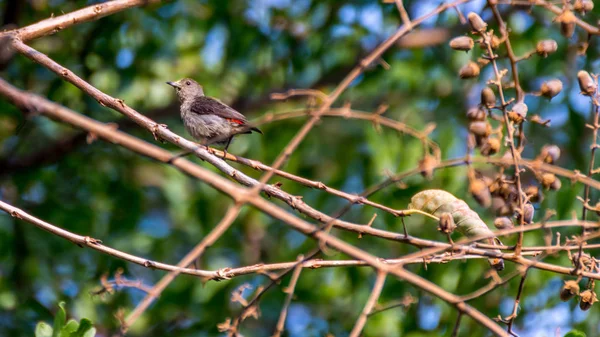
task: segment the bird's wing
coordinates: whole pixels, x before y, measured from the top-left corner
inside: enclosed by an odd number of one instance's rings
[[[195,99],[191,107],[191,111],[198,114],[203,115],[207,115],[212,114],[229,120],[235,123],[244,125],[248,123],[246,117],[237,111],[216,99],[209,97],[203,96]]]

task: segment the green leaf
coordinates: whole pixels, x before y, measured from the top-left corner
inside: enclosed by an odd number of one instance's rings
[[[92,323],[90,320],[83,318],[80,322],[79,327],[75,332],[71,333],[69,337],[91,337],[95,335],[95,330],[92,325]],[[93,330],[93,334],[87,334],[92,330]]]
[[[59,305],[59,309],[55,316],[53,330],[52,337],[59,337],[59,334],[64,326],[66,322],[66,312],[64,306],[65,306],[65,302],[60,302]]]
[[[48,324],[44,322],[39,322],[36,326],[35,333],[35,337],[50,337],[53,335],[53,331],[52,327]]]
[[[571,330],[571,331],[567,333],[564,337],[586,337],[586,334],[584,332],[577,330]]]
[[[63,328],[60,332],[59,337],[70,337],[70,335],[78,330],[80,324],[76,321],[72,319],[70,319]]]

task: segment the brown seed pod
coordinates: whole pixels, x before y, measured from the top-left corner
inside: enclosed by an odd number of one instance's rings
[[[548,39],[550,40],[543,40],[538,42],[536,48],[536,50],[537,54],[542,55],[540,56],[546,57],[551,53],[557,52],[556,51],[558,47],[557,44],[558,43],[554,40]]]
[[[433,178],[433,175],[434,171],[438,164],[438,160],[434,156],[427,154],[426,154],[423,159],[419,161],[419,168],[421,171],[422,176],[429,180]]]
[[[598,301],[596,293],[590,289],[588,289],[580,293],[580,309],[584,311],[589,310],[594,303]]]
[[[573,12],[568,10],[563,12],[563,13],[556,17],[555,21],[560,23],[561,27],[561,34],[568,38],[572,37],[573,33],[574,33],[576,24],[577,18]]]
[[[550,99],[554,97],[559,94],[562,90],[563,89],[563,85],[561,81],[557,79],[554,79],[543,83],[541,87],[541,95]]]
[[[497,216],[511,216],[513,213],[513,209],[511,205],[507,203],[506,202],[502,197],[498,196],[494,196],[492,199],[492,203],[491,207]]]
[[[551,173],[542,173],[540,181],[541,183],[544,188],[548,189],[554,184],[557,179],[555,175]]]
[[[582,70],[580,71],[579,71],[577,75],[580,88],[582,94],[588,96],[592,95],[596,92],[597,88],[597,84],[596,83],[591,76],[587,71]]]
[[[491,195],[489,190],[487,186],[483,180],[477,179],[472,179],[469,186],[469,191],[477,202],[482,206],[488,208],[491,204]]]
[[[486,139],[482,144],[480,148],[480,151],[483,156],[490,156],[495,154],[499,151],[500,147],[500,140],[497,138],[486,138]]]
[[[573,280],[568,280],[570,281],[565,281],[565,283],[561,289],[560,294],[560,299],[563,301],[567,301],[574,297],[574,296],[579,294],[580,287],[579,286],[578,282]]]
[[[456,223],[455,225],[454,219],[451,213],[442,213],[439,217],[438,230],[442,232],[443,233],[449,234],[453,232],[456,228]]]
[[[497,217],[494,221],[494,225],[497,229],[501,230],[514,228],[514,225],[510,218],[506,217]]]
[[[486,121],[471,121],[469,125],[469,131],[472,133],[476,136],[481,137],[488,137],[491,133],[492,129],[490,124]]]
[[[574,10],[583,14],[584,14],[593,10],[594,6],[594,5],[593,1],[589,0],[576,0],[573,6]]]
[[[523,206],[523,220],[525,224],[531,224],[533,220],[534,214],[534,208],[532,204],[528,203],[524,205]],[[520,222],[520,218],[521,216],[519,213],[518,218]]]
[[[527,116],[528,108],[526,104],[522,102],[518,102],[520,103],[516,103],[512,108],[512,111],[516,113],[524,118]]]
[[[472,78],[479,76],[480,72],[480,68],[478,64],[474,62],[471,61],[465,65],[461,68],[459,72],[459,76],[461,79],[465,79]]]
[[[487,116],[487,112],[479,107],[473,107],[467,111],[467,116],[470,120],[475,121],[485,121],[485,120]]]
[[[540,153],[540,156],[543,161],[547,163],[554,163],[559,159],[561,152],[560,148],[558,146],[554,145],[545,145],[542,149]]]
[[[560,179],[556,178],[553,183],[549,186],[550,189],[555,191],[560,190],[560,189],[562,185]]]
[[[461,36],[455,38],[451,40],[449,44],[452,49],[456,50],[467,51],[471,50],[474,46],[474,42],[472,38],[465,36]]]
[[[486,107],[491,109],[492,108],[496,105],[496,98],[493,90],[489,87],[485,87],[481,92],[481,104]]]
[[[528,197],[530,202],[536,203],[537,202],[541,202],[543,198],[543,196],[541,192],[539,187],[534,185],[530,185],[526,187],[524,191],[527,196]]]
[[[467,15],[467,17],[470,25],[473,31],[481,33],[487,29],[487,24],[477,13],[471,12]]]

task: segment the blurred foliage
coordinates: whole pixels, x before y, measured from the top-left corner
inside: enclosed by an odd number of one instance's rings
[[[109,94],[123,99],[131,106],[184,136],[173,91],[163,82],[189,76],[203,84],[208,95],[218,97],[252,118],[306,107],[305,100],[271,101],[268,95],[291,88],[314,88],[329,92],[361,58],[396,30],[400,23],[396,6],[376,0],[261,0],[253,1],[182,0],[131,10],[70,28],[31,44]],[[26,117],[5,101],[0,99],[0,197],[34,215],[73,232],[101,239],[105,244],[136,255],[175,264],[218,223],[232,200],[171,168],[102,141],[86,142],[82,132],[39,116]],[[108,336],[120,326],[114,315],[122,307],[128,312],[145,294],[136,289],[124,289],[112,295],[92,296],[102,275],[123,268],[126,276],[152,286],[164,274],[85,249],[0,213],[0,336],[32,336],[38,321],[51,321],[58,302],[65,301],[73,317],[93,320],[99,336]],[[471,53],[454,52],[444,44],[418,49],[391,48],[383,57],[391,69],[375,65],[358,78],[335,104],[351,103],[357,109],[374,112],[381,103],[390,105],[385,115],[421,130],[431,121],[438,125],[430,137],[440,145],[444,159],[460,157],[466,152],[466,110],[479,102],[479,92],[492,72],[488,66],[478,80],[459,81],[457,71],[464,63],[481,55],[477,46]],[[544,59],[535,56],[519,65],[522,86],[528,91],[537,91],[543,79],[560,78],[566,86],[562,93],[550,101],[530,94],[525,98],[531,112],[553,120],[550,128],[526,123],[528,143],[524,157],[533,158],[544,144],[558,144],[564,152],[558,165],[586,172],[589,159],[591,105],[579,92],[575,75],[579,69],[600,72],[598,39],[592,38],[586,56],[576,56],[576,43],[587,38],[580,29],[571,40],[562,37],[552,15],[539,7],[529,10],[500,6],[511,29],[511,40],[518,55],[535,47],[537,40],[552,38],[559,43],[559,51]],[[386,172],[399,172],[416,167],[422,155],[421,142],[386,128],[379,132],[368,122],[326,116],[294,153],[285,170],[355,194],[387,178]],[[376,275],[368,268],[333,268],[302,271],[286,324],[286,336],[344,336],[352,327],[369,294]],[[255,287],[268,281],[263,275],[254,275],[205,284],[189,276],[179,276],[132,328],[129,336],[218,336],[217,324],[240,313],[240,304],[230,302],[231,292],[245,282]],[[317,244],[251,207],[245,207],[231,229],[202,256],[202,268],[210,269],[294,260]],[[576,328],[594,335],[599,330],[599,306],[583,313],[575,302],[560,303],[558,295],[564,277],[533,269],[528,275],[515,328],[522,336],[546,336]],[[392,302],[410,293],[420,301],[406,310],[394,309],[372,316],[365,327],[364,336],[449,336],[458,314],[450,305],[398,280],[388,278],[378,303]],[[119,124],[120,129],[154,143],[152,135],[104,107],[42,67],[17,54],[1,75],[19,88],[35,92],[92,118]],[[468,193],[465,167],[438,170],[430,181],[414,175],[375,194],[371,199],[397,209],[406,208],[412,195],[426,188],[442,188],[467,201],[488,224],[494,219],[490,211],[479,207]],[[455,261],[447,265],[410,265],[410,270],[454,293],[466,294],[490,282],[483,276],[489,267],[486,260]],[[233,143],[229,151],[270,164],[307,118],[297,118],[263,125],[264,136],[245,136]],[[0,0],[4,24],[24,25],[95,2],[79,0]],[[278,286],[262,298],[260,320],[247,319],[242,326],[244,336],[265,336],[273,332],[285,295]],[[560,220],[582,213],[575,197],[583,192],[583,187],[564,180],[562,190],[548,193],[537,207],[536,221],[549,209],[555,209]],[[511,314],[519,278],[470,303],[490,317]],[[391,258],[416,251],[414,247],[338,231],[332,233],[373,254]],[[285,181],[282,188],[318,209],[331,214],[346,204],[344,200]],[[357,205],[343,219],[366,224],[375,212],[379,214],[373,227],[402,232],[401,222],[391,215]],[[453,9],[426,21],[421,28],[445,27],[453,37],[468,33]],[[444,241],[432,221],[413,216],[406,221],[411,235]],[[441,1],[405,1],[412,18],[433,10]],[[463,317],[459,335],[486,336],[479,324]],[[461,6],[462,12],[477,11],[495,27],[491,13],[480,0]],[[542,232],[527,233],[526,245],[544,245]],[[549,256],[545,261],[569,266],[566,255]],[[596,23],[600,13],[598,8],[584,17],[587,22]],[[563,237],[579,233],[575,228],[562,230]],[[244,172],[257,178],[261,173],[240,166]],[[504,244],[514,244],[515,237],[503,238]],[[510,262],[502,275],[516,269]],[[345,258],[338,253],[324,258]]]

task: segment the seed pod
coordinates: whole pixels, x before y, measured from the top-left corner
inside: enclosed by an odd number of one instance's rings
[[[513,210],[510,204],[506,203],[506,202],[503,197],[495,196],[492,199],[492,205],[491,207],[497,216],[509,216],[513,214]]]
[[[540,155],[540,156],[544,162],[549,163],[554,163],[559,159],[561,152],[559,147],[555,145],[545,145],[542,149]]]
[[[421,171],[422,176],[429,180],[433,178],[433,174],[436,167],[438,163],[436,157],[426,154],[423,159],[419,161],[419,168]]]
[[[492,108],[496,105],[496,98],[493,90],[489,87],[485,87],[481,92],[481,104],[486,107],[491,109]]]
[[[557,95],[562,91],[563,87],[563,85],[561,81],[557,79],[554,79],[543,83],[541,87],[541,95],[550,99]]]
[[[567,301],[574,297],[574,296],[579,294],[580,287],[579,286],[578,282],[573,280],[568,280],[570,281],[565,281],[565,283],[561,289],[560,294],[560,299],[563,301]]]
[[[527,116],[528,108],[526,104],[522,102],[518,102],[520,103],[516,103],[512,108],[512,111],[516,113],[524,118]]]
[[[574,10],[584,14],[593,10],[594,6],[594,5],[593,1],[589,0],[576,0],[573,6]]]
[[[474,42],[472,38],[465,36],[461,36],[455,38],[451,40],[449,44],[452,49],[456,50],[467,51],[471,50],[474,46]]]
[[[481,146],[480,151],[483,156],[490,156],[495,154],[499,151],[500,147],[500,140],[497,138],[486,138],[486,139]]]
[[[533,219],[534,213],[534,208],[532,204],[528,203],[524,205],[523,206],[523,220],[525,224],[531,224]],[[518,218],[520,222],[520,219],[521,215],[519,215]]]
[[[524,191],[527,196],[529,199],[529,201],[534,203],[542,201],[543,197],[540,190],[538,186],[532,185],[530,185],[526,187],[525,191]]]
[[[580,88],[583,95],[588,95],[588,96],[592,95],[596,92],[597,86],[596,82],[595,82],[591,76],[587,71],[583,70],[579,71],[577,75]]]
[[[514,163],[512,153],[509,148],[503,155],[501,158],[501,161],[500,166],[506,168],[507,168],[513,165]]]
[[[487,186],[484,181],[477,179],[472,179],[469,186],[469,191],[477,202],[482,206],[488,208],[491,204],[491,195],[489,190]]]
[[[467,111],[467,116],[470,120],[475,121],[485,121],[487,114],[488,113],[479,107],[473,107]]]
[[[469,123],[469,131],[475,135],[475,136],[482,137],[486,137],[490,135],[491,131],[491,125],[486,121],[474,121]]]
[[[544,188],[549,189],[554,184],[557,179],[555,175],[551,173],[542,173],[540,181]]]
[[[439,217],[439,219],[438,230],[442,232],[443,233],[449,234],[453,232],[456,228],[456,223],[455,225],[454,219],[451,213],[442,213]]]
[[[459,76],[461,79],[465,79],[472,78],[479,76],[480,72],[480,68],[478,64],[474,62],[471,61],[465,65],[461,68],[459,72]]]
[[[557,42],[554,40],[548,39],[550,40],[543,40],[538,42],[536,48],[536,50],[537,54],[542,55],[540,56],[546,57],[551,53],[552,53],[556,52],[558,45],[557,47]]]
[[[580,293],[580,309],[584,311],[585,311],[589,310],[594,303],[598,301],[596,293],[591,290],[592,289],[588,289]]]
[[[568,10],[567,10],[558,16],[555,20],[561,24],[561,34],[566,37],[568,38],[572,37],[573,34],[575,30],[575,27],[577,19],[575,15],[572,11]]]
[[[553,183],[550,185],[550,189],[555,191],[560,189],[562,185],[560,179],[555,179]]]
[[[510,218],[506,217],[497,217],[494,221],[494,225],[497,229],[501,230],[514,228],[514,225]]]
[[[470,25],[473,31],[481,33],[487,29],[487,23],[477,14],[473,12],[470,12],[467,17]]]

